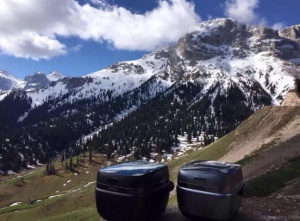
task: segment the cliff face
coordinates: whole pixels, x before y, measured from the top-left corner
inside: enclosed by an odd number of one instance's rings
[[[296,92],[291,92],[287,93],[287,94],[281,105],[282,106],[300,106],[300,98]]]

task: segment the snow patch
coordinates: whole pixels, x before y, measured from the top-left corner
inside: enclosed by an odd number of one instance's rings
[[[10,207],[16,206],[21,204],[25,204],[22,202],[16,202],[12,204],[11,203]]]
[[[59,197],[65,195],[63,194],[59,194],[57,195],[53,195],[48,197],[48,199]]]

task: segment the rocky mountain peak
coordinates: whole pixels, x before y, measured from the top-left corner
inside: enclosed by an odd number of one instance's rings
[[[259,39],[278,39],[279,37],[278,31],[271,28],[265,27],[252,27],[254,28],[250,28],[249,32],[254,36],[252,37],[257,37]]]
[[[300,57],[300,49],[298,40],[292,40],[300,37],[300,25],[289,28],[278,33],[278,31],[267,27],[253,26],[248,26],[239,23],[231,19],[216,19],[203,22],[198,25],[198,31],[186,34],[185,36],[181,38],[173,48],[172,58],[171,60],[173,64],[181,61],[182,60],[189,60],[193,61],[206,60],[219,56],[233,56],[241,58],[244,58],[252,54],[257,54],[262,52],[266,52],[266,55],[270,55],[278,57],[282,59],[292,59]],[[290,36],[289,38],[283,36],[283,35]]]
[[[9,76],[9,73],[8,72],[4,70],[0,70],[0,76],[2,77]]]
[[[66,76],[58,72],[54,71],[50,73],[46,76],[49,81],[57,81],[57,80],[65,78]]]
[[[26,81],[36,79],[45,79],[46,77],[46,75],[40,72],[36,72],[32,75],[29,75],[25,76],[24,80]]]
[[[26,76],[24,79],[26,82],[24,89],[25,90],[33,90],[49,85],[50,81],[47,79],[46,75],[40,72],[36,72],[32,75]]]
[[[21,82],[21,81],[6,71],[4,70],[0,70],[0,91],[6,91],[10,90],[13,86]]]
[[[283,29],[279,32],[280,36],[291,39],[300,41],[300,25],[296,25],[288,27],[287,27]]]

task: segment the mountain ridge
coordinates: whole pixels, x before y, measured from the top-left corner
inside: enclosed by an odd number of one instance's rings
[[[6,70],[0,70],[0,90],[5,93],[6,92],[13,90],[19,90],[26,91],[37,90],[44,87],[49,86],[50,82],[54,82],[61,79],[65,78],[66,76],[55,71],[51,72],[47,75],[46,75],[41,72],[36,72],[32,75],[28,75],[24,77],[24,80],[19,79],[5,71]]]
[[[191,142],[199,142],[203,145],[207,145],[234,129],[239,123],[264,106],[272,104],[279,105],[288,91],[294,87],[294,78],[300,76],[300,67],[297,63],[291,62],[300,58],[300,51],[298,42],[287,38],[281,37],[276,30],[243,25],[229,19],[217,19],[200,23],[198,32],[189,33],[182,37],[173,46],[152,52],[135,61],[119,62],[97,72],[76,78],[63,78],[39,89],[26,92],[12,91],[0,95],[2,110],[8,110],[11,103],[14,103],[17,97],[25,105],[13,116],[6,112],[2,113],[2,139],[15,141],[11,144],[13,150],[22,149],[22,144],[15,140],[13,136],[24,136],[23,141],[29,147],[33,139],[43,149],[35,148],[40,159],[45,160],[55,156],[57,152],[68,151],[74,154],[76,148],[83,149],[90,146],[104,154],[116,156],[123,153],[134,154],[138,157],[149,157],[149,152],[157,150],[160,154],[183,144],[178,141],[178,136]],[[19,133],[18,126],[25,131],[34,131],[34,137],[27,137]],[[32,150],[28,150],[24,158],[31,162],[36,162],[30,155]],[[126,129],[117,131],[116,125]],[[139,130],[144,131],[143,138]],[[105,150],[108,144],[110,151]],[[40,132],[39,127],[45,130]],[[111,135],[107,136],[109,130]]]

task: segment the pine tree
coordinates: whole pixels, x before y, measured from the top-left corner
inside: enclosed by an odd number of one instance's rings
[[[188,125],[187,138],[188,142],[191,143],[192,137],[190,125]]]
[[[69,167],[70,171],[73,171],[73,158],[72,157],[70,158]]]
[[[93,161],[92,160],[92,152],[90,148],[89,153],[89,162]]]
[[[295,86],[296,92],[300,94],[300,79],[298,78],[297,78],[293,81],[295,81]]]
[[[55,167],[53,163],[51,163],[51,174],[55,174]]]
[[[50,166],[48,162],[46,165],[46,171],[49,175],[50,173]]]
[[[64,154],[62,154],[61,159],[61,165],[63,165],[64,158]]]

